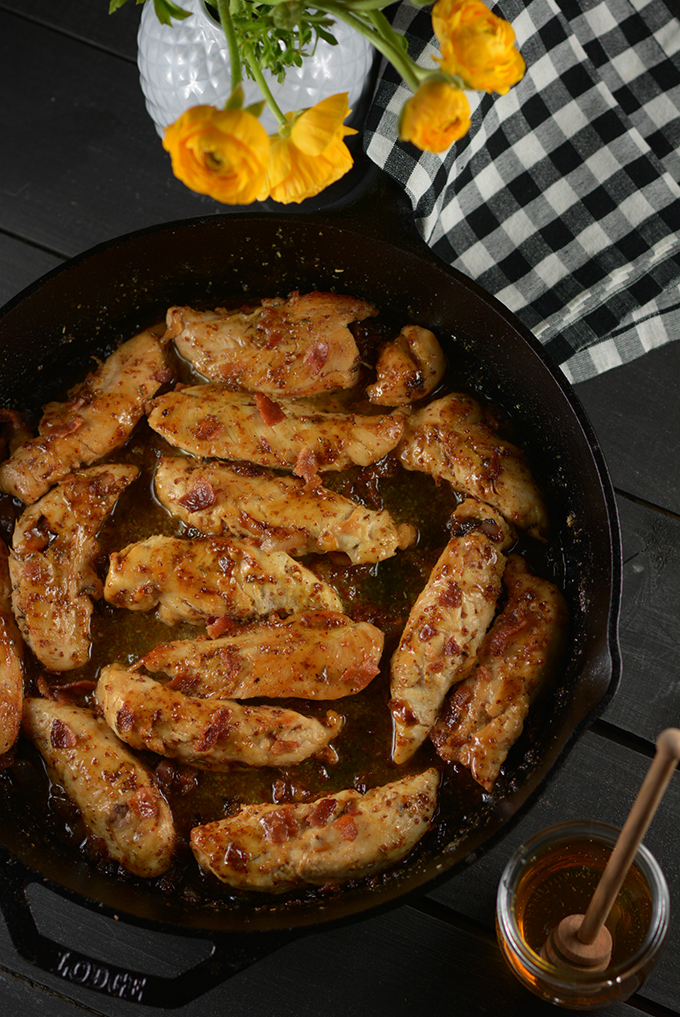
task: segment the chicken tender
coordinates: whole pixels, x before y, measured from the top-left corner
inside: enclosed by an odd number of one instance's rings
[[[397,445],[403,431],[403,414],[364,415],[319,410],[312,400],[305,399],[272,401],[262,394],[232,392],[224,384],[209,383],[170,392],[155,399],[148,419],[150,426],[171,444],[198,457],[243,460],[272,468],[294,471],[301,455],[312,458],[318,471],[339,471],[354,465],[366,466],[380,460]]]
[[[443,378],[446,368],[446,358],[435,336],[430,330],[414,325],[405,325],[394,341],[383,344],[379,351],[376,367],[376,381],[366,389],[367,396],[373,404],[392,407],[407,405],[430,394]]]
[[[359,369],[359,351],[347,325],[378,313],[372,303],[349,296],[316,292],[301,295],[295,291],[286,299],[276,298],[264,299],[258,307],[236,310],[219,309],[201,312],[188,307],[171,307],[167,314],[168,336],[173,337],[177,350],[204,377],[212,381],[224,381],[230,388],[261,392],[273,396],[303,396],[340,388],[349,388],[357,381]]]
[[[406,469],[428,473],[437,479],[447,481],[457,490],[489,504],[502,514],[512,524],[537,536],[545,535],[548,525],[548,517],[543,499],[522,450],[496,436],[485,421],[482,408],[476,400],[465,394],[453,393],[434,401],[408,418],[404,436],[396,452]]]
[[[366,877],[400,861],[408,855],[428,829],[436,807],[439,776],[434,768],[370,790],[364,795],[350,788],[305,804],[263,804],[243,806],[235,816],[193,828],[190,839],[191,847],[200,867],[233,887],[274,893],[309,884],[321,885]]]
[[[523,730],[524,722],[536,693],[553,671],[565,645],[567,622],[567,609],[563,596],[553,584],[532,574],[521,556],[510,554],[503,580],[508,592],[507,603],[482,642],[474,672],[453,690],[429,736],[440,757],[448,762],[457,761],[469,768],[475,780],[487,791],[491,791],[508,752]]]
[[[436,719],[445,697],[452,685],[466,678],[474,665],[478,649],[495,612],[506,562],[503,552],[512,543],[512,534],[506,521],[489,506],[468,499],[457,508],[452,517],[452,536],[410,612],[398,646],[391,659],[390,709],[394,720],[393,761],[399,764],[408,760],[426,738]]]
[[[146,403],[170,377],[165,358],[165,344],[152,329],[148,329],[123,344],[84,381],[69,392],[69,400],[64,403],[50,403],[45,406],[39,428],[39,435],[23,443],[0,468],[0,490],[17,497],[26,504],[31,504],[74,469],[91,464],[124,444],[145,412]]]
[[[168,804],[153,781],[150,772],[112,732],[104,721],[85,708],[40,698],[29,698],[24,702],[23,729],[43,757],[52,781],[63,786],[68,796],[78,806],[87,829],[104,843],[111,857],[133,875],[150,878],[162,875],[169,867],[176,845],[174,824]]]
[[[275,611],[285,614],[308,610],[342,611],[342,604],[334,589],[284,552],[263,550],[246,542],[219,537],[200,537],[189,540],[162,536],[153,536],[112,554],[104,590],[105,600],[118,607],[147,612],[158,605],[158,619],[168,624],[184,621],[200,624],[226,615],[240,622],[266,616]]]
[[[275,698],[334,699],[358,693],[379,673],[384,637],[379,629],[367,622],[354,622],[344,614],[328,611],[291,616],[284,620],[273,617],[267,621],[239,628],[232,634],[210,640],[184,640],[158,645],[137,663],[150,672],[161,672],[173,677],[173,685],[194,696],[244,699],[257,696]]]
[[[336,712],[328,711],[323,722],[288,709],[271,706],[244,706],[230,699],[201,700],[184,695],[152,679],[114,664],[103,668],[96,688],[96,699],[108,723],[120,738],[136,749],[146,749],[200,769],[221,771],[229,768],[232,763],[280,767],[299,762],[327,748],[342,726],[343,720]]]
[[[20,732],[23,699],[24,657],[24,644],[12,613],[11,602],[11,584],[9,570],[9,551],[4,541],[0,538],[0,757],[12,748]]]
[[[255,538],[264,549],[280,549],[297,558],[310,553],[340,551],[346,553],[353,563],[377,562],[390,557],[415,542],[418,531],[410,524],[396,524],[388,512],[372,510],[322,487],[309,488],[302,479],[278,475],[263,468],[211,462],[200,463],[181,457],[160,459],[155,478],[155,494],[168,511],[188,525],[206,534],[232,533],[237,536]]]
[[[139,474],[137,467],[124,465],[91,467],[67,476],[38,501],[25,510],[16,524],[10,561],[13,610],[25,641],[44,666],[56,671],[68,671],[82,666],[89,658],[92,599],[101,597],[102,585],[94,569],[98,548],[97,533],[122,492]]]

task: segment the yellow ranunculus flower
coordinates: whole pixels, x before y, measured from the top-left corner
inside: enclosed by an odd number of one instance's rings
[[[464,136],[470,128],[470,109],[468,99],[464,92],[443,81],[434,80],[424,82],[413,96],[405,103],[400,116],[399,127],[399,135],[402,140],[411,142],[421,150],[435,153],[444,151],[456,140]]]
[[[188,188],[227,204],[248,204],[258,198],[264,183],[270,147],[270,141],[265,129],[253,114],[243,109],[219,110],[213,106],[199,105],[184,112],[165,132],[163,146],[170,153],[173,172]]]
[[[272,138],[267,180],[261,197],[268,195],[280,203],[298,203],[317,194],[329,185],[342,177],[353,166],[353,159],[343,139],[346,135],[357,134],[355,130],[344,126],[343,122],[349,112],[346,93],[340,93],[323,100],[311,108],[298,113],[286,113],[287,118],[291,125],[289,135]]]
[[[440,43],[442,55],[441,70],[460,76],[470,88],[489,92],[494,91],[504,94],[524,76],[525,62],[515,47],[515,34],[510,24],[492,13],[481,0],[438,0],[432,11],[432,23],[435,34]]]

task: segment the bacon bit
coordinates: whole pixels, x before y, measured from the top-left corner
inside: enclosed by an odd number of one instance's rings
[[[215,503],[217,499],[214,489],[210,483],[206,481],[198,481],[192,489],[185,494],[182,498],[178,499],[178,503],[190,512],[196,512],[204,510],[208,508]]]
[[[286,740],[278,739],[273,742],[270,748],[272,755],[280,755],[292,752],[299,748],[299,742],[291,740]]]
[[[79,681],[56,687],[49,687],[44,679],[38,679],[37,684],[40,690],[46,697],[58,702],[67,703],[74,699],[89,694],[96,688],[96,682],[84,679]]]
[[[501,526],[491,519],[484,519],[479,525],[479,530],[485,534],[491,541],[498,542],[502,540],[504,535]]]
[[[440,595],[438,603],[443,607],[457,608],[461,606],[462,600],[462,596],[460,588],[456,582],[452,581]]]
[[[55,718],[52,724],[50,734],[50,743],[52,747],[56,749],[63,748],[73,748],[76,744],[76,736],[70,727],[58,718]]]
[[[463,653],[461,648],[452,636],[446,643],[443,648],[443,652],[445,656],[455,656]]]
[[[198,675],[191,676],[189,675],[179,674],[167,683],[165,687],[177,691],[187,694],[199,683],[200,679]]]
[[[237,388],[239,379],[242,373],[242,365],[229,360],[227,360],[215,365],[220,376],[224,381],[228,388]]]
[[[161,368],[152,375],[152,378],[160,384],[170,383],[173,379],[174,375],[173,369],[168,366],[168,367]]]
[[[246,872],[250,858],[249,854],[243,849],[237,846],[234,842],[230,842],[227,847],[224,856],[224,863],[229,867],[236,872]]]
[[[266,336],[265,345],[265,349],[271,349],[276,347],[284,337],[284,334],[281,330],[265,325],[264,330]],[[258,325],[258,330],[260,330],[262,326]]]
[[[327,362],[329,354],[329,346],[327,342],[316,342],[311,345],[304,358],[304,362],[310,369],[314,373],[318,375],[321,371]]]
[[[420,629],[419,634],[419,640],[426,642],[432,639],[438,634],[437,628],[425,622]]]
[[[46,436],[53,437],[62,437],[75,432],[81,427],[84,422],[82,417],[76,417],[71,420],[46,427]]]
[[[24,426],[23,420],[21,416],[17,411],[7,408],[0,408],[0,422],[9,423],[15,431]]]
[[[151,797],[147,788],[143,787],[138,789],[134,795],[129,800],[129,810],[142,819],[148,819],[157,816],[157,808],[156,804]]]
[[[290,808],[284,806],[279,809],[266,814],[260,821],[265,834],[265,837],[273,843],[283,843],[296,835],[298,828],[298,823]]]
[[[504,616],[502,620],[493,628],[490,634],[488,644],[488,649],[493,656],[501,656],[505,654],[508,643],[512,637],[525,628],[528,622],[528,618],[520,613],[514,613],[509,616]]]
[[[40,552],[50,543],[50,535],[40,528],[45,519],[42,516],[40,520],[36,526],[26,531],[23,536],[23,552]]]
[[[196,750],[200,752],[208,751],[215,746],[218,740],[228,732],[229,728],[229,722],[232,716],[233,711],[228,707],[222,707],[216,711],[206,729],[201,740],[196,745]]]
[[[204,418],[197,423],[193,430],[195,437],[200,441],[205,441],[209,440],[219,433],[223,428],[222,422],[214,414],[207,414]]]
[[[133,728],[135,717],[134,712],[127,703],[123,703],[116,713],[116,725],[119,731],[124,732],[128,732]]]
[[[411,726],[418,723],[418,718],[412,711],[409,704],[404,700],[390,700],[388,706],[394,718],[405,726]]]
[[[216,618],[211,617],[206,620],[206,632],[211,639],[215,639],[220,637],[226,632],[235,627],[234,620],[226,614]]]
[[[315,753],[313,758],[321,762],[334,766],[339,762],[339,755],[336,749],[332,745],[328,745]]]
[[[233,473],[237,475],[251,478],[252,477],[264,476],[267,472],[265,468],[251,462],[243,460],[234,462],[228,464],[228,469]]]
[[[164,759],[156,766],[151,775],[152,779],[158,788],[163,791],[167,791],[172,787],[176,769],[176,765],[171,759]]]
[[[48,578],[47,571],[40,562],[33,559],[25,563],[24,572],[25,577],[30,583],[39,584],[43,582],[47,582]]]
[[[264,423],[268,426],[273,426],[284,420],[286,416],[280,406],[265,394],[261,393],[255,393],[255,400],[257,408]]]
[[[335,829],[343,839],[353,841],[358,836],[358,830],[355,822],[351,815],[343,814],[333,825],[333,829]]]
[[[334,812],[337,804],[337,800],[331,797],[322,799],[316,803],[306,819],[307,826],[315,827],[322,827],[326,826]]]
[[[48,700],[55,701],[57,698],[56,690],[48,684],[47,680],[42,674],[36,678],[36,686],[41,695]]]
[[[322,484],[321,479],[318,473],[318,466],[316,458],[313,452],[307,448],[303,448],[298,455],[295,466],[293,470],[293,474],[305,480],[305,491],[319,489]]]

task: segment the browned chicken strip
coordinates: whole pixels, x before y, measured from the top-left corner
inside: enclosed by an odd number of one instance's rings
[[[96,699],[109,725],[120,737],[135,749],[146,749],[197,768],[218,771],[228,769],[232,763],[242,763],[252,766],[285,766],[302,761],[326,748],[341,729],[344,720],[336,713],[329,710],[323,722],[288,709],[271,706],[244,706],[230,699],[198,699],[182,694],[152,679],[114,664],[103,668],[97,685]]]
[[[492,620],[501,590],[502,577],[506,562],[503,552],[512,542],[512,534],[506,521],[486,504],[467,499],[455,511],[452,517],[452,537],[435,566],[427,583],[414,604],[391,662],[390,708],[394,722],[393,761],[398,764],[407,761],[426,738],[436,719],[447,692],[453,684],[466,678],[474,664],[479,646]]]
[[[272,893],[307,884],[321,885],[366,877],[396,863],[407,856],[428,829],[436,807],[439,775],[434,768],[370,790],[364,796],[351,788],[305,804],[261,804],[244,806],[233,817],[193,828],[190,840],[192,850],[200,866],[223,882],[235,887]]]
[[[384,640],[382,632],[370,623],[353,621],[344,614],[328,611],[291,616],[284,620],[273,617],[266,622],[245,626],[228,635],[210,640],[181,640],[157,646],[138,662],[151,672],[162,672],[174,678],[173,685],[194,696],[244,699],[258,696],[275,698],[335,699],[360,692],[379,672]]]
[[[446,368],[446,358],[435,336],[430,330],[414,325],[405,325],[396,339],[381,346],[376,366],[376,381],[367,387],[366,393],[371,403],[384,406],[403,406],[429,395],[443,378]]]
[[[36,746],[45,761],[51,779],[64,787],[68,797],[79,807],[87,829],[102,841],[111,857],[133,875],[151,878],[162,875],[169,868],[176,842],[174,823],[168,804],[153,781],[150,772],[111,731],[103,719],[82,707],[40,698],[28,698],[24,705],[23,728],[26,735]]]
[[[44,666],[57,671],[67,671],[81,666],[88,660],[90,648],[89,630],[93,598],[101,597],[102,585],[93,567],[98,551],[97,533],[121,493],[139,473],[137,467],[125,465],[93,466],[68,476],[22,514],[15,527],[10,564],[13,609],[24,639]]]
[[[45,405],[37,437],[22,444],[0,468],[0,489],[29,505],[74,469],[91,464],[113,450],[122,446],[144,414],[146,403],[170,376],[165,363],[165,345],[150,328],[125,343],[81,383],[69,392],[69,401]]]
[[[380,460],[397,445],[403,431],[403,416],[384,414],[370,416],[319,410],[311,399],[282,400],[274,404],[264,396],[230,391],[226,386],[214,382],[167,393],[155,399],[148,419],[150,426],[172,444],[199,457],[244,460],[272,468],[294,470],[301,453],[313,458],[316,469],[337,471],[356,465],[366,466]]]
[[[521,733],[531,703],[539,688],[552,673],[564,647],[567,624],[567,609],[562,594],[554,585],[532,574],[520,556],[510,554],[504,576],[504,583],[508,592],[508,601],[482,643],[473,674],[454,688],[430,734],[431,739],[440,757],[448,762],[457,761],[469,768],[475,780],[487,791],[491,791],[508,752]]]
[[[9,551],[4,541],[0,538],[0,756],[9,751],[17,739],[21,726],[24,669],[23,665],[24,651],[22,638],[13,616],[11,604],[11,584],[9,570]]]
[[[486,424],[482,408],[476,400],[465,394],[454,393],[434,401],[407,419],[404,436],[398,448],[399,459],[407,469],[428,473],[438,480],[446,480],[457,490],[488,503],[504,515],[511,523],[536,535],[543,535],[547,531],[548,518],[543,499],[522,450],[501,439]]]
[[[353,563],[377,562],[390,557],[416,541],[416,528],[408,524],[396,524],[388,512],[371,510],[323,487],[310,488],[302,479],[288,476],[283,477],[263,468],[212,462],[200,463],[181,457],[160,459],[155,478],[155,493],[166,509],[188,525],[206,534],[232,533],[238,536],[255,538],[264,549],[280,549],[295,557],[312,553],[338,551],[346,553]]]
[[[158,606],[158,618],[169,625],[182,621],[199,624],[227,615],[235,620],[244,621],[266,616],[275,611],[285,614],[307,610],[342,610],[341,601],[334,589],[284,552],[263,550],[246,542],[222,537],[200,537],[189,540],[162,536],[153,536],[111,554],[104,592],[105,600],[118,607],[146,611]]]
[[[168,331],[181,355],[190,362],[203,377],[213,381],[224,381],[230,388],[261,392],[273,396],[302,396],[339,388],[349,388],[356,382],[359,369],[359,351],[347,325],[378,313],[372,304],[354,297],[320,292],[301,294],[294,292],[286,299],[276,298],[264,299],[258,307],[236,310],[219,309],[201,312],[188,307],[171,307],[167,314]]]

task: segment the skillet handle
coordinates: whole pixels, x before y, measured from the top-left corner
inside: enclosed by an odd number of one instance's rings
[[[13,857],[1,851],[2,877],[0,884],[0,906],[12,942],[21,957],[47,974],[76,986],[128,1002],[140,1003],[146,1006],[169,1009],[186,1005],[234,975],[273,952],[291,940],[297,934],[291,930],[268,932],[201,934],[200,939],[207,942],[212,949],[207,957],[189,969],[174,977],[164,977],[108,963],[56,943],[38,930],[26,894],[30,882],[44,883]]]

